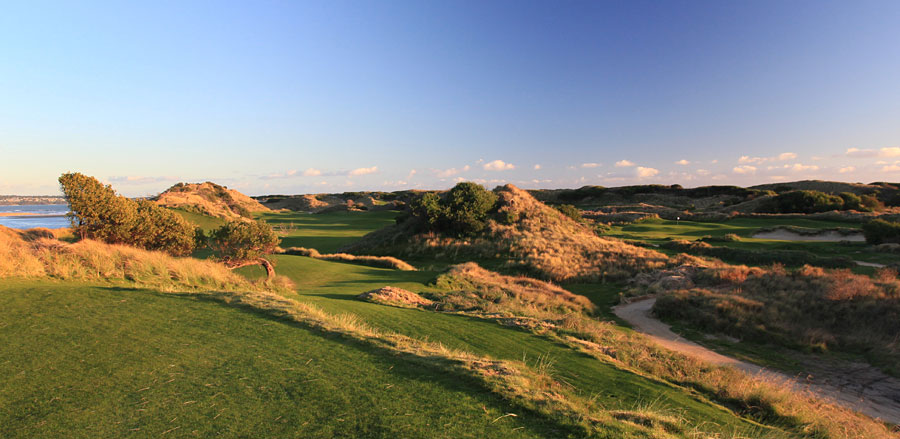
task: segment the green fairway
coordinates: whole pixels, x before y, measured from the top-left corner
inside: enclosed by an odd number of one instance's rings
[[[352,242],[368,233],[394,223],[394,219],[401,212],[381,210],[368,212],[332,212],[328,213],[272,212],[257,214],[257,218],[264,220],[277,229],[284,228],[291,231],[282,237],[281,247],[301,247],[314,248],[323,253],[333,253],[343,246]]]
[[[183,218],[204,230],[204,232],[208,232],[219,227],[225,223],[224,219],[219,218],[199,213],[191,212],[182,209],[174,208],[172,210],[179,214]]]
[[[714,246],[751,250],[789,250],[810,252],[821,257],[844,257],[855,260],[886,264],[897,261],[895,255],[871,251],[864,242],[839,243],[835,242],[787,241],[751,238],[761,228],[770,228],[780,226],[793,226],[814,229],[847,228],[860,228],[859,224],[853,223],[793,218],[785,219],[757,218],[736,218],[727,221],[713,222],[675,221],[657,219],[648,219],[632,224],[614,226],[604,234],[618,238],[645,242],[649,244],[659,244],[669,239],[695,240],[705,236],[721,237],[727,234],[737,234],[742,240],[734,242],[709,242]],[[865,272],[872,271],[867,267],[860,267],[858,271]]]
[[[169,431],[173,437],[472,437],[506,437],[567,436],[567,431],[537,415],[524,413],[462,377],[441,373],[332,337],[325,337],[284,321],[210,301],[121,288],[36,281],[3,281],[0,287],[0,339],[3,355],[0,364],[0,437],[157,437]],[[520,415],[493,422],[496,418],[512,411]]]
[[[539,358],[550,358],[557,377],[574,386],[578,393],[599,399],[607,409],[631,409],[653,403],[656,408],[675,413],[695,423],[705,423],[704,429],[714,431],[749,428],[749,424],[723,409],[698,400],[683,389],[674,388],[619,369],[554,342],[517,329],[504,327],[492,322],[467,317],[384,306],[356,300],[355,296],[363,292],[388,285],[419,292],[433,290],[429,283],[439,273],[426,271],[408,272],[318,260],[301,256],[281,255],[275,257],[277,273],[290,277],[296,284],[296,299],[315,304],[332,313],[354,313],[376,327],[442,343],[448,346],[496,358],[532,361],[536,363]],[[573,290],[584,292],[607,309],[618,290],[617,286],[595,285],[577,285]],[[322,236],[298,230],[288,239],[300,246],[309,246]],[[249,267],[241,270],[250,277],[255,278],[265,275],[260,267]],[[357,213],[340,213],[341,224],[350,224],[344,215],[361,215]],[[290,214],[279,214],[284,221],[290,221]],[[346,236],[350,231],[336,234]],[[354,224],[349,230],[358,230]]]

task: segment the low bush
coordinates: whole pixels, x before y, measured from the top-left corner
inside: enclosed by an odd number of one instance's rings
[[[844,199],[839,196],[827,194],[819,191],[809,190],[798,190],[778,194],[760,205],[756,212],[767,213],[813,213],[830,211],[835,210],[844,210]]]
[[[877,245],[887,243],[900,243],[900,222],[892,222],[879,219],[875,219],[864,224],[862,227],[866,242],[873,245]]]
[[[663,317],[685,322],[702,330],[723,333],[744,339],[810,349],[831,349],[861,353],[893,374],[900,374],[900,349],[895,336],[900,333],[900,282],[895,271],[883,268],[873,277],[854,274],[848,269],[828,270],[807,265],[792,271],[784,269],[780,264],[769,268],[753,268],[744,266],[718,267],[700,271],[692,279],[694,287],[669,291],[657,300],[653,311]]]

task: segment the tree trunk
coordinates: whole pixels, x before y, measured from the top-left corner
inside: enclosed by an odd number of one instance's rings
[[[267,277],[267,282],[272,279],[276,275],[275,270],[273,264],[267,260],[263,258],[259,258],[256,260],[243,261],[226,265],[227,268],[232,270],[243,267],[253,265],[260,265],[266,269]]]

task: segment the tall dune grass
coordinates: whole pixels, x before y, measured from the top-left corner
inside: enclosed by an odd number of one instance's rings
[[[226,290],[257,290],[265,287],[253,283],[214,262],[189,258],[172,257],[162,252],[148,251],[122,245],[113,245],[90,240],[85,240],[72,244],[62,242],[35,231],[21,231],[0,227],[0,277],[46,277],[63,280],[100,281],[122,281],[163,291]],[[279,277],[276,283],[285,288],[287,280]]]

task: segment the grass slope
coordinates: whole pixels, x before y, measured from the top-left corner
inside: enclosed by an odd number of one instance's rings
[[[333,337],[324,337],[281,320],[214,302],[138,290],[83,284],[3,280],[0,286],[0,345],[4,348],[0,368],[0,437],[155,437],[168,432],[176,437],[498,437],[567,436],[566,431],[537,415],[526,415],[470,381],[424,368]],[[521,415],[493,422],[496,418],[511,412]]]

